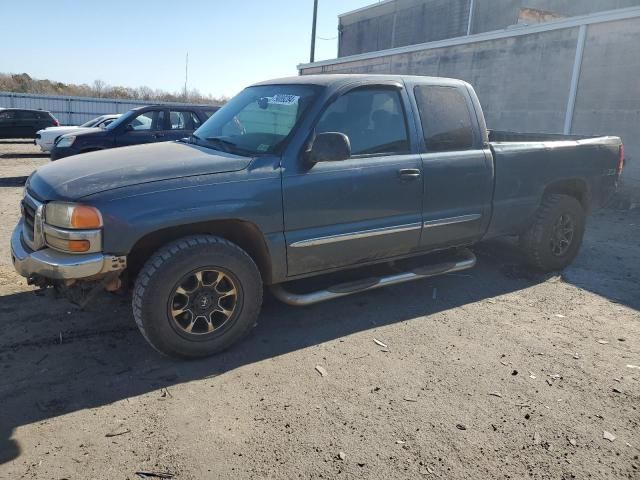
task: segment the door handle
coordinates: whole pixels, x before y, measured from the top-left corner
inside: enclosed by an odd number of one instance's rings
[[[399,177],[403,179],[416,179],[420,177],[421,173],[419,169],[400,169],[398,172]]]
[[[156,134],[152,136],[155,138],[162,138],[166,136],[163,134]]]

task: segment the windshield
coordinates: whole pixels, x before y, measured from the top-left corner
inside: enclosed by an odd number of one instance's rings
[[[297,121],[314,102],[321,88],[313,85],[265,85],[246,88],[208,119],[194,134],[196,141],[204,146],[221,149],[244,155],[252,155],[274,153],[290,135]]]
[[[88,127],[93,127],[97,124],[104,118],[103,116],[99,116],[99,117],[93,119],[79,126],[81,127],[85,127],[90,128]]]

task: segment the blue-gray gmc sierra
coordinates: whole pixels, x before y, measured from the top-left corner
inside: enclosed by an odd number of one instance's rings
[[[476,259],[468,248],[483,239],[505,235],[519,235],[525,257],[534,268],[547,271],[565,268],[575,257],[582,241],[587,211],[614,192],[625,161],[621,140],[616,137],[584,138],[488,131],[476,94],[468,83],[452,79],[402,76],[318,75],[282,79],[251,85],[226,104],[186,140],[81,154],[40,168],[28,179],[22,204],[23,214],[11,242],[14,267],[34,285],[116,289],[133,282],[133,315],[141,332],[153,347],[164,353],[189,358],[217,353],[240,339],[255,323],[261,306],[263,285],[269,285],[276,297],[290,304],[305,305],[382,286],[473,267]],[[303,292],[295,280],[313,276],[334,277],[340,271],[340,282]],[[354,267],[387,265],[396,260],[396,269],[354,279]],[[411,257],[421,257],[420,265],[397,269]]]

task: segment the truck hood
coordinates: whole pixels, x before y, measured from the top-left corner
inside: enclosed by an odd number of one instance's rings
[[[181,142],[165,142],[152,144],[97,151],[65,158],[49,164],[36,170],[28,180],[27,187],[30,192],[42,200],[76,200],[86,196],[110,190],[146,183],[199,175],[205,175],[242,170],[248,167],[252,159]]]

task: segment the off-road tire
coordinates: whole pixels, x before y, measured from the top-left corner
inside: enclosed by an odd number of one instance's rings
[[[260,273],[255,263],[247,253],[235,244],[219,237],[207,235],[197,235],[183,238],[166,245],[156,252],[145,264],[137,276],[134,287],[132,303],[134,319],[144,338],[158,351],[167,355],[188,358],[205,357],[225,350],[245,336],[254,326],[262,304],[262,282]],[[233,316],[229,319],[230,325],[220,331],[215,331],[203,338],[190,338],[178,332],[173,324],[174,320],[169,312],[169,304],[176,282],[189,272],[202,267],[220,267],[234,277],[241,292],[239,296]]]
[[[526,232],[520,236],[520,245],[529,266],[539,271],[548,272],[561,270],[570,265],[578,253],[581,245],[585,229],[586,217],[583,207],[574,197],[560,194],[551,194],[544,197],[543,201],[537,212],[532,224]],[[573,219],[575,226],[572,240],[564,254],[558,256],[553,253],[551,245],[552,236],[554,231],[554,226],[560,217],[566,214]]]

